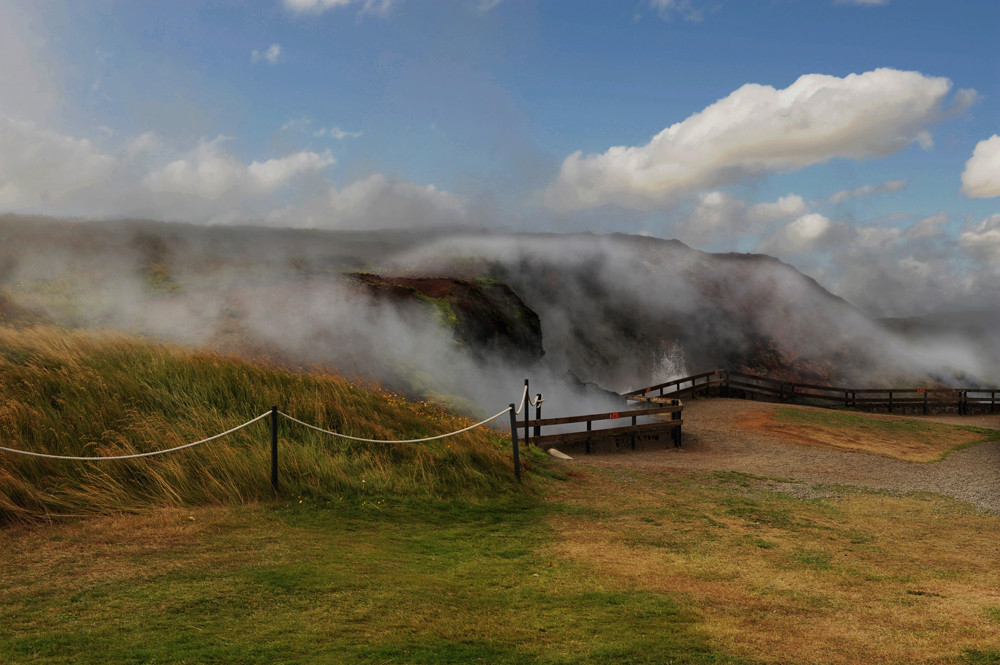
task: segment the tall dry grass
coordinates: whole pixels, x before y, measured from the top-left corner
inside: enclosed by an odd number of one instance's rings
[[[0,328],[0,446],[67,456],[109,456],[164,449],[195,441],[229,429],[267,411],[273,405],[306,422],[365,438],[408,439],[454,431],[471,423],[428,403],[410,401],[377,385],[365,386],[328,372],[298,373],[208,352],[186,350],[134,337],[42,327]],[[0,451],[0,523],[51,516],[127,510],[152,506],[262,501],[274,497],[269,480],[269,431],[266,419],[219,440],[161,456],[122,461],[86,462],[41,459]],[[279,431],[281,491],[283,495],[335,501],[371,501],[400,496],[483,496],[508,491],[513,486],[508,440],[497,431],[481,428],[459,436],[427,444],[359,444],[320,434],[284,420]]]

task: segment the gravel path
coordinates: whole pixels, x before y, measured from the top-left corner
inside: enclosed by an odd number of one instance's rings
[[[808,487],[803,484],[836,483],[905,492],[924,491],[942,494],[1000,513],[1000,440],[982,444],[953,453],[939,463],[916,463],[824,447],[798,444],[738,427],[738,420],[756,412],[775,409],[775,404],[733,399],[688,400],[684,406],[684,446],[680,449],[654,450],[602,455],[574,455],[580,463],[616,467],[679,468],[703,471],[738,471],[757,475],[792,479],[799,482],[776,484],[776,489],[801,496],[823,496],[822,488]],[[1000,416],[928,416],[928,420],[973,425],[1000,430]]]

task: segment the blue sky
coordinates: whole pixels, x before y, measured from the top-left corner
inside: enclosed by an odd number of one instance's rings
[[[203,223],[332,228],[394,228],[446,224],[517,230],[623,232],[680,239],[702,250],[764,252],[780,257],[872,313],[904,315],[936,308],[1000,307],[1000,137],[999,3],[968,0],[630,0],[622,2],[486,0],[264,0],[256,2],[0,1],[0,212],[103,218],[130,216]]]

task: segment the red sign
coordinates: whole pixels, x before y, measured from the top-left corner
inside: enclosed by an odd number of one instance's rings
[[[610,414],[610,419],[616,419],[621,417],[620,414],[620,412],[615,412]]]

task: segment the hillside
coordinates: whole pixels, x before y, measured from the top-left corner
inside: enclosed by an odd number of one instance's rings
[[[364,385],[327,372],[293,372],[215,353],[191,351],[132,337],[30,326],[17,329],[0,326],[0,391],[5,395],[0,420],[4,448],[67,456],[114,456],[161,450],[193,442],[228,430],[268,411],[272,405],[301,420],[358,437],[378,439],[407,439],[441,434],[466,427],[472,422],[423,401],[411,401],[376,384]],[[268,422],[262,421],[220,439],[162,456],[101,463],[44,459],[0,451],[0,523],[51,516],[120,511],[155,506],[251,503],[271,499]],[[373,502],[400,497],[480,497],[506,493],[515,485],[509,448],[500,432],[485,427],[455,437],[419,445],[360,444],[314,432],[288,421],[279,423],[279,462],[281,495],[322,503],[352,500]]]
[[[6,216],[0,220],[0,291],[12,306],[66,326],[109,328],[251,356],[293,368],[330,367],[344,375],[373,376],[410,394],[469,409],[469,400],[484,409],[508,402],[527,376],[547,398],[547,414],[610,406],[601,389],[619,392],[693,372],[725,366],[810,382],[997,384],[1000,364],[983,361],[976,339],[961,335],[912,339],[887,328],[788,265],[763,255],[701,253],[676,241],[625,235],[497,234],[471,231],[347,232],[241,227],[210,227],[137,221],[79,222]],[[600,389],[580,392],[587,383]]]

